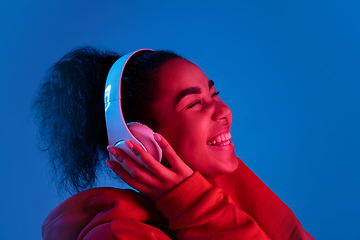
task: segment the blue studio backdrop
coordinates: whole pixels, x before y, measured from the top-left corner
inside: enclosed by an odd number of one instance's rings
[[[41,223],[50,211],[68,195],[58,195],[49,174],[46,156],[39,151],[36,145],[36,130],[30,114],[30,106],[37,87],[47,68],[74,47],[86,44],[125,53],[141,48],[171,49],[199,65],[208,76],[215,81],[222,98],[230,107],[233,113],[232,135],[237,154],[294,212],[307,231],[316,239],[360,239],[359,217],[360,211],[359,177],[360,143],[360,73],[360,2],[355,0],[249,1],[205,1],[199,0],[165,1],[87,0],[69,1],[20,0],[16,1],[0,0],[0,68],[1,72],[0,99],[1,114],[0,125],[1,166],[0,171],[0,239],[41,239]],[[116,185],[121,183],[104,180],[103,185]]]

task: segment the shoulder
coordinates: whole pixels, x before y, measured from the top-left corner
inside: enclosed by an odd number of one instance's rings
[[[106,210],[103,208],[112,208],[114,204],[121,208],[130,205],[134,207],[149,207],[155,203],[151,200],[130,189],[121,189],[105,187],[101,188],[94,188],[83,191],[76,194],[67,199],[58,205],[55,209],[51,211],[46,220],[51,220],[59,217],[63,214],[69,214],[73,212],[78,212],[89,211],[93,212]]]
[[[43,237],[45,240],[45,236],[56,236],[57,234],[64,235],[64,234],[69,235],[67,239],[72,239],[72,236],[77,236],[86,229],[90,230],[106,222],[110,223],[115,220],[124,219],[131,219],[135,221],[146,222],[159,221],[157,222],[167,221],[162,216],[155,208],[155,202],[132,190],[126,189],[127,190],[112,188],[95,188],[83,191],[72,196],[60,204],[53,210],[49,213],[42,226]],[[62,231],[67,228],[66,234]]]

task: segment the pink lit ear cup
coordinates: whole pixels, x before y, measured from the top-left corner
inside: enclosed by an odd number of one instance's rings
[[[129,129],[132,134],[143,148],[159,162],[161,162],[162,155],[162,151],[161,149],[155,140],[153,136],[154,132],[148,127],[147,126],[137,122],[132,122],[127,124],[128,129]],[[131,157],[136,162],[140,165],[143,166],[143,165],[127,146],[126,147],[125,141],[119,141],[115,146],[121,149]]]
[[[143,146],[154,158],[156,161],[161,162],[162,155],[162,151],[161,149],[154,138],[154,132],[147,126],[143,124],[136,122],[132,122],[127,124],[128,127],[130,131],[133,135]]]

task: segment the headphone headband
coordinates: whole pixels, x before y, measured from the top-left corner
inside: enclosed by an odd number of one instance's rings
[[[108,137],[109,145],[114,146],[121,144],[126,140],[133,140],[136,142],[152,155],[156,160],[161,161],[162,152],[159,146],[154,142],[152,142],[153,138],[153,133],[151,129],[144,125],[139,123],[127,125],[123,116],[121,100],[122,102],[121,93],[121,82],[124,70],[129,59],[139,52],[146,51],[155,51],[150,49],[141,49],[127,54],[121,57],[114,63],[109,72],[107,77],[104,94],[105,114]],[[126,149],[123,149],[124,146],[119,147],[124,150],[129,154]]]

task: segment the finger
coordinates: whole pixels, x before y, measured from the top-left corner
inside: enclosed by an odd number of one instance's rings
[[[169,171],[169,170],[156,160],[146,151],[139,145],[133,141],[131,139],[130,141],[126,140],[127,145],[133,152],[144,165],[144,167],[148,169],[150,171],[156,176],[160,177],[160,178],[165,174],[163,173]]]
[[[119,162],[112,160],[107,160],[106,164],[112,169],[114,173],[122,179],[126,184],[135,189],[149,196],[152,192],[152,191],[151,187],[136,179],[129,174],[126,169],[122,167],[122,166]]]
[[[154,174],[144,167],[139,166],[133,159],[120,149],[115,147],[109,147],[110,158],[113,160],[117,161],[122,167],[124,169],[128,172],[129,175],[138,180],[144,183],[149,186],[150,185],[159,185],[160,181],[154,175]]]
[[[193,170],[186,164],[185,164],[168,142],[163,136],[158,133],[155,133],[154,136],[155,140],[156,140],[163,151],[164,155],[175,172],[183,173],[188,176],[190,176],[193,172]]]

